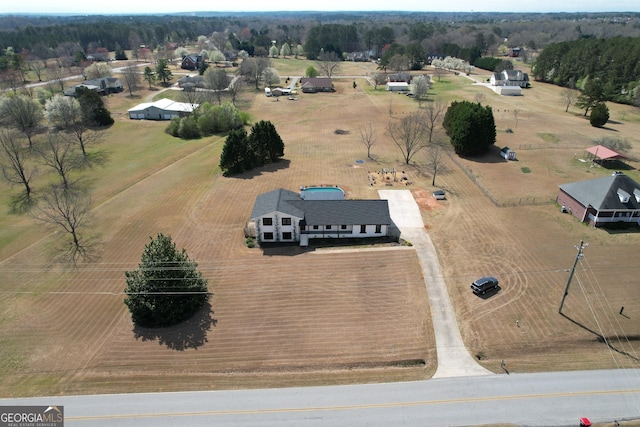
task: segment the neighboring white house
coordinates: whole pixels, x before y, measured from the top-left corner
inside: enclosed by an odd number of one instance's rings
[[[520,70],[503,70],[502,72],[496,73],[492,73],[490,80],[490,84],[493,86],[517,86],[522,88],[526,88],[530,87],[530,82],[528,74],[523,72]]]
[[[387,236],[392,223],[387,200],[332,200],[302,199],[301,194],[281,188],[259,195],[256,199],[248,227],[248,234],[256,237],[259,242],[299,242],[300,246],[307,246],[310,238],[366,238]]]
[[[198,104],[194,104],[177,102],[167,98],[164,98],[154,102],[140,104],[128,110],[130,119],[164,120],[170,120],[174,117],[180,117],[188,115],[200,105]]]

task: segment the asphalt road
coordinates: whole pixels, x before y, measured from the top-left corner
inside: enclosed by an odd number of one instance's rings
[[[640,418],[640,369],[630,370],[587,371],[443,378],[414,382],[342,386],[225,391],[74,396],[19,399],[0,399],[0,405],[64,405],[65,426],[271,426],[275,427],[300,426],[430,426],[463,426],[504,423],[529,426],[577,426],[579,417],[589,417],[593,423]]]

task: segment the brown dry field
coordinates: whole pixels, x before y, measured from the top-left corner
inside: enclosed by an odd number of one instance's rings
[[[610,105],[613,123],[610,130],[593,129],[575,110],[565,114],[557,88],[536,83],[523,97],[503,98],[461,76],[449,76],[434,85],[449,85],[447,99],[471,99],[480,92],[495,110],[499,146],[508,145],[518,152],[519,162],[504,162],[495,154],[476,160],[447,161],[447,169],[437,176],[436,185],[448,189],[448,201],[436,202],[431,196],[431,177],[421,169],[425,155],[416,156],[417,165],[406,166],[384,131],[385,124],[417,108],[417,103],[404,96],[371,90],[364,78],[338,80],[336,94],[300,94],[296,102],[249,93],[242,102],[256,120],[271,120],[286,144],[284,161],[234,178],[224,178],[216,167],[223,140],[217,137],[187,143],[169,139],[163,133],[166,123],[130,122],[125,110],[153,92],[143,91],[132,101],[124,93],[108,98],[108,105],[117,121],[107,147],[112,152],[136,142],[136,135],[155,134],[175,151],[149,165],[132,157],[96,175],[93,216],[93,259],[73,269],[51,260],[60,236],[24,218],[12,219],[11,227],[23,228],[25,238],[2,248],[0,264],[0,291],[4,292],[0,309],[0,396],[216,389],[425,379],[435,372],[436,356],[426,291],[415,252],[405,247],[341,252],[292,248],[250,249],[244,245],[243,228],[258,194],[280,187],[297,190],[300,185],[337,184],[352,198],[376,198],[378,188],[368,185],[367,171],[391,167],[404,170],[414,184],[410,187],[422,208],[423,218],[437,250],[461,330],[471,354],[484,353],[483,365],[497,373],[502,358],[513,372],[624,367],[637,366],[640,331],[640,305],[637,288],[639,233],[595,230],[560,212],[554,203],[528,205],[528,200],[552,199],[558,184],[604,175],[610,172],[577,161],[593,138],[611,134],[628,139],[640,155],[640,113],[634,108]],[[215,295],[206,308],[186,324],[160,331],[134,329],[123,301],[124,271],[136,268],[145,243],[158,232],[167,234],[197,262]],[[590,242],[575,278],[564,311],[568,318],[557,315],[558,307],[580,239]],[[469,292],[469,282],[488,273],[501,279],[502,290],[491,298],[479,299]],[[359,139],[357,127],[370,119],[379,135],[369,160]],[[496,207],[461,168],[468,170],[504,207]],[[347,64],[342,75],[363,75],[374,70],[358,64]],[[600,342],[591,331],[602,331],[616,351]],[[295,75],[295,67],[288,63],[287,74]],[[131,137],[121,137],[123,128],[131,131]],[[617,315],[621,305],[628,317]],[[519,110],[517,127],[513,111]]]

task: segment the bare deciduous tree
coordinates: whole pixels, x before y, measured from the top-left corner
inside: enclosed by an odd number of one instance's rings
[[[140,88],[141,76],[137,66],[132,64],[122,69],[121,75],[124,83],[128,90],[131,96],[134,95],[132,94]]]
[[[339,73],[341,66],[340,61],[335,52],[326,52],[322,51],[318,57],[318,69],[320,70],[320,74],[326,76],[330,78],[335,74]]]
[[[0,117],[3,123],[18,130],[27,137],[30,147],[32,144],[32,136],[38,132],[44,115],[43,109],[38,102],[26,96],[20,95],[14,95],[16,96],[6,97],[0,100]]]
[[[207,97],[210,92],[206,92],[198,89],[194,87],[187,89],[186,87],[180,94],[181,101],[190,105],[192,113],[196,119],[198,118],[200,105],[206,101]]]
[[[222,102],[222,96],[229,85],[230,79],[225,70],[221,68],[208,68],[203,75],[205,87],[210,90],[217,101],[219,106]]]
[[[403,55],[395,54],[397,55],[392,56],[387,67],[397,72],[405,71],[409,70],[410,66],[410,60],[407,56]]]
[[[56,171],[62,181],[62,188],[69,189],[71,185],[69,175],[72,170],[77,169],[79,162],[78,155],[74,145],[70,140],[66,138],[59,132],[50,132],[43,140],[43,141],[35,146],[35,152],[39,157],[44,165],[50,167]]]
[[[568,112],[568,110],[577,100],[580,94],[580,92],[576,89],[568,88],[566,88],[561,91],[561,96],[566,108],[565,107],[565,112]]]
[[[81,237],[80,232],[88,217],[91,205],[91,199],[89,193],[80,189],[69,189],[53,185],[43,192],[38,201],[35,217],[41,221],[58,226],[64,230],[71,238],[71,244],[64,249],[65,254],[70,260],[75,262],[78,257],[86,257],[88,248]]]
[[[426,170],[432,174],[432,186],[435,186],[435,182],[437,174],[446,168],[444,162],[451,145],[439,140],[431,143],[428,147],[428,151],[426,163]]]
[[[29,165],[30,155],[30,150],[23,142],[16,131],[0,129],[0,166],[3,175],[7,182],[13,185],[19,185],[25,188],[18,196],[12,198],[11,205],[12,211],[19,213],[29,210],[33,203],[31,181],[37,171],[37,167]]]
[[[377,73],[373,75],[374,87],[377,91],[377,86],[379,85],[383,85],[386,83],[387,79],[387,74],[383,73]]]
[[[400,149],[406,164],[410,164],[411,159],[420,151],[427,147],[427,128],[425,125],[424,115],[420,112],[413,112],[403,118],[399,121],[389,121],[387,128],[387,133],[391,138],[396,146]]]
[[[434,74],[439,82],[444,75],[445,75],[445,71],[442,67],[436,66],[434,66]]]
[[[440,123],[444,119],[444,115],[446,111],[448,104],[441,100],[436,99],[432,102],[428,103],[424,109],[423,114],[425,121],[425,125],[427,129],[428,135],[428,142],[431,143],[434,135],[435,129]]]
[[[236,102],[241,91],[243,86],[243,80],[236,76],[236,77],[233,78],[228,87],[228,91],[230,98],[231,103],[236,106]]]
[[[271,61],[267,58],[251,58],[249,57],[241,63],[239,72],[244,78],[255,83],[255,88],[259,90],[259,83],[262,77],[263,70],[271,66]]]
[[[377,137],[375,131],[371,122],[370,121],[366,124],[362,125],[358,127],[358,130],[360,135],[361,141],[367,149],[367,157],[371,159],[371,152],[370,154],[371,147],[375,144]]]
[[[104,77],[111,77],[113,73],[112,69],[105,63],[99,62],[95,62],[84,68],[83,73],[87,79],[96,79]]]
[[[47,71],[47,73],[50,78],[50,82],[55,82],[58,87],[59,87],[61,92],[65,91],[64,90],[64,84],[65,78],[67,74],[67,70],[63,66],[56,62],[57,63],[49,64]]]
[[[71,137],[72,142],[77,143],[81,150],[83,158],[87,161],[88,157],[87,146],[100,142],[102,134],[98,131],[92,130],[89,122],[83,113],[81,105],[75,98],[58,94],[46,103],[46,117],[50,124],[56,128],[63,131]]]

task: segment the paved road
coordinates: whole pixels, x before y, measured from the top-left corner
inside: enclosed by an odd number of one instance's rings
[[[223,391],[75,396],[22,399],[0,399],[0,405],[64,405],[66,427],[162,426],[270,426],[274,427],[325,426],[430,426],[463,426],[505,423],[530,426],[577,426],[579,417],[587,416],[595,422],[640,418],[640,368],[635,370],[587,371],[444,378],[413,382],[345,386]]]
[[[417,253],[422,268],[428,295],[434,329],[437,352],[438,366],[433,378],[451,377],[473,375],[486,375],[491,373],[476,362],[466,349],[461,336],[445,282],[441,274],[439,262],[435,248],[424,226],[418,206],[410,190],[379,190],[380,199],[388,199],[392,219],[401,232],[401,238],[411,242]]]

